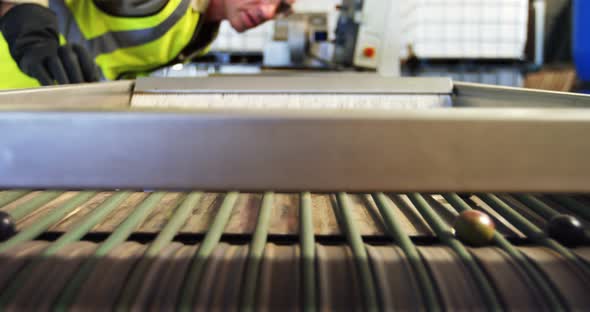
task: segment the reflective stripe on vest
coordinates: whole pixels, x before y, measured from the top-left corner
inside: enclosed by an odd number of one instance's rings
[[[157,39],[167,33],[183,16],[189,8],[190,4],[190,0],[181,0],[180,3],[174,10],[162,23],[150,28],[122,31],[111,31],[90,39],[85,39],[70,10],[66,5],[64,0],[50,0],[51,9],[55,11],[61,21],[59,27],[60,33],[65,34],[69,42],[75,40],[79,42],[83,42],[84,46],[91,54],[95,56],[106,53],[111,53],[117,49],[141,45]]]
[[[50,8],[55,11],[60,22],[60,33],[64,34],[69,43],[77,43],[87,48],[108,79],[115,79],[124,73],[145,71],[165,65],[174,59],[190,41],[198,23],[199,14],[191,9],[189,0],[170,0],[166,6],[159,12],[152,16],[144,17],[119,17],[108,15],[96,7],[92,1],[66,0],[50,0]]]

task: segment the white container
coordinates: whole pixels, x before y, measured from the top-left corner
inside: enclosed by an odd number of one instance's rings
[[[524,58],[524,52],[527,36],[529,1],[525,0],[400,0],[402,39],[402,56],[408,56],[410,49],[418,58],[483,58],[506,59],[520,59]]]

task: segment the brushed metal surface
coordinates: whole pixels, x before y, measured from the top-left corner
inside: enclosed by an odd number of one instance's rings
[[[560,107],[583,108],[590,108],[590,95],[574,93],[518,88],[483,84],[460,82],[454,82],[454,89],[453,106],[462,107],[506,107],[510,108],[519,107],[542,107],[551,108]]]
[[[130,105],[131,95],[135,81],[130,80],[122,81],[95,83],[78,84],[55,86],[16,90],[0,91],[0,111],[5,110],[31,110],[48,108],[55,110],[65,110],[91,108],[99,109],[122,108]]]
[[[234,111],[159,112],[155,111],[85,112],[0,112],[0,187],[76,188],[197,189],[208,190],[343,191],[356,192],[379,191],[476,191],[499,192],[505,191],[590,192],[590,147],[586,134],[590,132],[590,111],[581,109],[496,109],[449,108],[445,109],[340,112],[276,111],[262,112]]]
[[[374,74],[367,74],[333,73],[331,74],[320,74],[293,76],[217,76],[189,78],[162,78],[150,77],[137,79],[134,93],[286,93],[305,94],[309,93],[322,94],[392,94],[450,94],[453,89],[452,79],[436,77],[432,78],[384,77]]]

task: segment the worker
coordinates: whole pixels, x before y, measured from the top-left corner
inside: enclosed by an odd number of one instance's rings
[[[45,85],[90,82],[107,79],[133,78],[174,63],[187,62],[196,57],[205,54],[216,35],[221,21],[226,20],[240,33],[289,11],[295,0],[81,0],[14,0],[10,1],[0,0],[0,89],[24,88]]]

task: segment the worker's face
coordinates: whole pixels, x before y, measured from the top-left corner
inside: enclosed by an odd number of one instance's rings
[[[233,28],[240,32],[253,28],[265,22],[274,18],[281,13],[278,10],[282,0],[225,0],[225,12],[227,20],[229,21]],[[296,0],[285,0],[286,3],[293,4]]]

